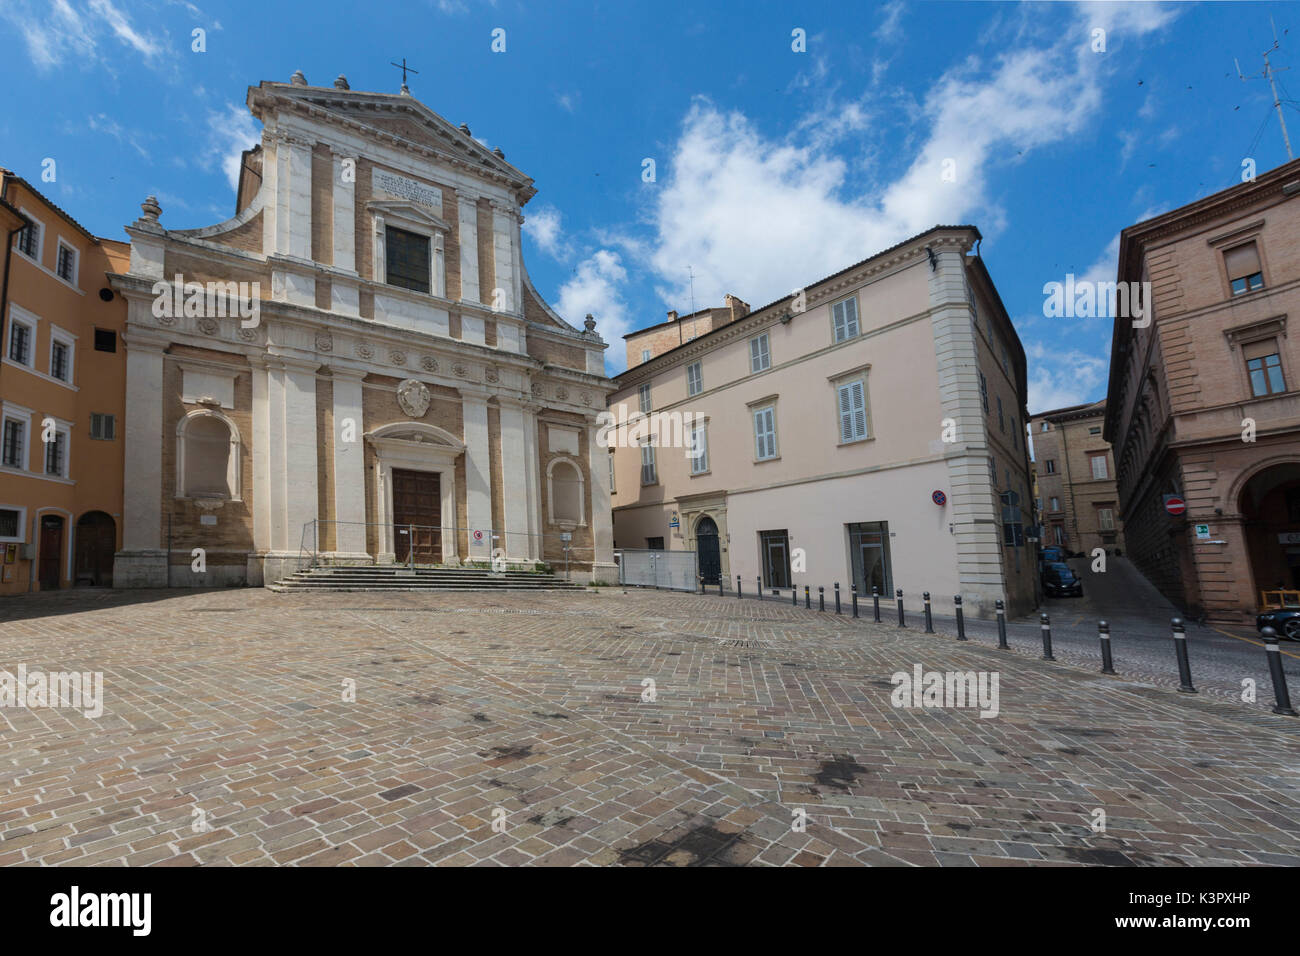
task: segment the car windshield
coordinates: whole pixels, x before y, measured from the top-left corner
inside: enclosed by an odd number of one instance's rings
[[[1061,564],[1055,564],[1048,567],[1050,575],[1060,580],[1067,581],[1073,579],[1073,572],[1067,565]]]

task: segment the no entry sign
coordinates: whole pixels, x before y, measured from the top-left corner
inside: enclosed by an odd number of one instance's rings
[[[1186,503],[1182,498],[1175,495],[1164,495],[1164,505],[1167,512],[1172,515],[1182,515],[1186,509]]]

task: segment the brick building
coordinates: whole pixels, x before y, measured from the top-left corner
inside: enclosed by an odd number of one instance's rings
[[[1091,553],[1096,547],[1111,552],[1124,547],[1122,525],[1118,516],[1118,496],[1113,458],[1110,447],[1102,436],[1105,416],[1105,401],[1100,401],[1040,413],[1032,417],[1030,425],[1037,485],[1035,503],[1043,525],[1043,545],[1061,545],[1074,552]]]
[[[168,229],[152,197],[131,227],[130,268],[112,281],[128,300],[125,542],[117,558],[117,585],[272,584],[297,565],[302,548],[318,550],[324,563],[478,564],[499,555],[514,566],[570,561],[576,576],[614,577],[605,451],[594,442],[596,413],[605,407],[604,349],[590,316],[583,331],[550,310],[531,284],[520,253],[521,208],[535,193],[531,178],[409,95],[352,91],[342,76],[330,87],[313,87],[297,72],[288,83],[264,82],[248,91],[247,106],[263,126],[261,142],[243,156],[233,219],[203,228]],[[191,555],[203,548],[205,570],[195,570]]]
[[[1241,621],[1253,614],[1263,588],[1300,588],[1300,347],[1288,327],[1293,305],[1300,310],[1300,163],[1294,161],[1240,184],[1122,231],[1117,278],[1151,283],[1150,323],[1115,320],[1104,436],[1114,447],[1125,537],[1131,559],[1164,594],[1194,614],[1203,609],[1214,619]],[[1186,513],[1174,517],[1163,507],[1168,494],[1185,498]]]

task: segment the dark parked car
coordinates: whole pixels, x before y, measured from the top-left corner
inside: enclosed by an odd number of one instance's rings
[[[1054,545],[1041,548],[1039,552],[1039,559],[1040,569],[1045,567],[1050,564],[1063,561],[1065,556],[1063,547]]]
[[[1257,617],[1257,630],[1261,630],[1267,626],[1274,628],[1280,638],[1295,640],[1300,640],[1300,608],[1280,608],[1263,611]]]
[[[1047,564],[1044,568],[1041,575],[1041,582],[1046,596],[1082,596],[1082,585],[1080,580],[1069,566],[1063,562],[1058,561]]]

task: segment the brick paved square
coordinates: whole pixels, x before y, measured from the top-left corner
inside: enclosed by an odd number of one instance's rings
[[[0,864],[217,865],[1050,865],[1293,865],[1300,855],[1296,746],[1300,723],[1242,707],[1109,681],[1069,665],[785,605],[663,592],[288,594],[241,590],[173,593],[87,591],[10,600],[0,612],[0,671],[102,671],[105,709],[97,720],[69,708],[0,708]],[[891,674],[926,670],[998,672],[1000,713],[984,720],[972,708],[895,708]],[[1106,832],[1092,832],[1097,809],[1106,811]]]

